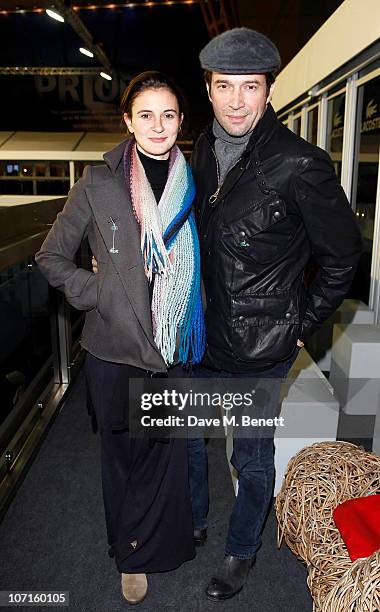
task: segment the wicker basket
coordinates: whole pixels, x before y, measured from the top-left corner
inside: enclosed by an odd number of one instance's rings
[[[306,563],[308,570],[308,585],[314,601],[314,610],[326,612],[374,612],[380,609],[380,579],[379,550],[368,559],[351,562],[346,547],[334,522],[332,512],[337,505],[348,499],[380,493],[380,457],[372,453],[365,452],[361,447],[345,442],[321,442],[303,449],[289,462],[282,487],[275,504],[278,523],[278,546],[284,540],[293,552]]]

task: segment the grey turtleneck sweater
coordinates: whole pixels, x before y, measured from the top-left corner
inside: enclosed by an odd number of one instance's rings
[[[251,132],[239,137],[240,136],[232,136],[226,132],[216,119],[213,120],[213,133],[216,138],[215,143],[215,152],[218,160],[220,173],[219,186],[223,183],[225,176],[241,157],[251,136]]]

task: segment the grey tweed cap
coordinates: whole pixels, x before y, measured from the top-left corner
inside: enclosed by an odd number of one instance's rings
[[[202,68],[213,72],[217,72],[225,74],[260,74],[268,72],[274,72],[278,70],[281,64],[281,60],[279,52],[274,43],[266,36],[254,30],[243,27],[229,30],[213,38],[201,51],[199,57]]]

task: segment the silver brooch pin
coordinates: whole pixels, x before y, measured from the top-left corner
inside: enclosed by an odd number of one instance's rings
[[[108,251],[111,253],[117,253],[120,251],[119,250],[115,248],[115,232],[119,229],[116,223],[117,218],[113,219],[110,215],[108,223],[111,223],[111,231],[113,232],[112,237],[112,248]]]
[[[133,540],[135,541],[131,542],[131,546],[135,549],[136,549],[138,543],[137,540]]]

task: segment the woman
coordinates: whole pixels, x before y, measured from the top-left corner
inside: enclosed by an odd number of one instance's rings
[[[168,439],[133,439],[128,432],[128,379],[160,375],[174,375],[183,364],[200,362],[205,344],[200,287],[199,247],[191,207],[195,192],[190,169],[175,142],[183,120],[183,105],[181,95],[169,78],[159,72],[147,72],[135,77],[124,93],[121,105],[123,119],[133,137],[104,155],[105,164],[86,168],[83,176],[71,190],[68,199],[36,257],[39,266],[51,284],[64,291],[67,299],[74,307],[87,311],[81,344],[87,351],[85,369],[101,437],[102,483],[110,556],[114,555],[121,578],[123,596],[131,603],[142,601],[147,591],[146,573],[167,571],[194,557],[193,530],[188,482],[186,440]],[[98,266],[98,274],[75,267],[74,258],[83,236],[87,236]]]

